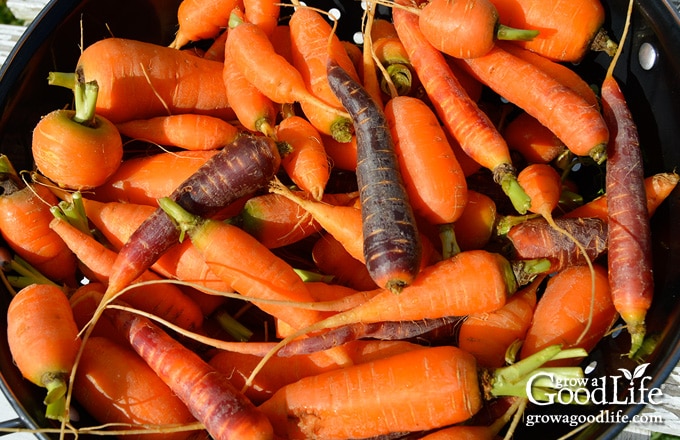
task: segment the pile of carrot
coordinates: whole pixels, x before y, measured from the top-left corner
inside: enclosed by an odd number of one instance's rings
[[[611,70],[603,80],[601,98],[566,62],[586,58],[603,23],[599,0],[575,0],[589,11],[587,36],[565,31],[580,20],[525,1],[379,1],[393,13],[367,20],[365,44],[339,40],[332,18],[295,0],[288,6],[272,0],[184,0],[179,8],[177,38],[166,46],[111,37],[84,48],[73,72],[52,72],[49,82],[73,90],[76,108],[46,115],[33,132],[36,169],[16,172],[7,156],[0,161],[0,231],[7,247],[1,275],[14,296],[8,312],[8,339],[17,367],[27,380],[47,389],[46,416],[58,421],[61,434],[85,429],[73,421],[72,406],[89,412],[109,435],[187,439],[362,438],[444,438],[510,436],[527,404],[527,380],[546,365],[559,377],[583,377],[579,364],[617,326],[627,326],[632,339],[628,355],[635,358],[647,335],[644,321],[653,293],[649,221],[680,181],[677,173],[645,171],[635,125]],[[607,175],[599,188],[582,188],[573,175]],[[507,410],[489,422],[481,414],[505,400]],[[552,388],[543,383],[530,390],[534,398],[546,398]],[[560,33],[547,36],[537,24],[559,22]],[[568,60],[556,57],[550,47],[572,47]],[[532,15],[520,23],[513,8],[531,8]],[[631,290],[630,278],[644,284]]]

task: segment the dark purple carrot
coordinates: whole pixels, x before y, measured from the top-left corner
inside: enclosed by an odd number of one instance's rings
[[[280,158],[274,141],[264,136],[242,135],[216,155],[211,158],[190,177],[179,186],[169,197],[187,211],[195,215],[209,217],[236,200],[257,190],[266,187],[279,168]],[[121,249],[111,271],[105,301],[127,286],[154,263],[161,255],[173,245],[179,242],[180,233],[175,224],[159,207],[132,235]]]
[[[356,170],[362,215],[363,233],[363,252],[368,270],[377,285],[393,291],[399,291],[405,286],[411,284],[419,269],[422,252],[421,244],[412,209],[398,167],[398,162],[394,148],[394,143],[385,114],[369,93],[335,62],[331,61],[327,67],[329,85],[352,118],[357,139],[357,165]]]
[[[615,307],[625,322],[631,338],[630,357],[641,347],[646,331],[646,314],[652,302],[654,287],[652,266],[651,235],[644,182],[644,172],[637,128],[623,94],[612,72],[624,44],[620,44],[616,54],[611,63],[601,87],[601,98],[604,117],[611,134],[607,148],[606,187],[609,231],[608,236],[608,270],[611,293]],[[627,19],[621,42],[625,37],[630,23]]]
[[[131,346],[184,403],[195,418],[203,423],[213,439],[251,439],[266,440],[273,439],[273,430],[268,418],[256,408],[253,403],[234,387],[225,375],[219,372],[192,351],[181,344],[147,318],[118,308],[110,308],[106,314],[129,342]]]
[[[573,239],[553,227],[543,218],[533,218],[510,227],[506,235],[512,244],[513,258],[527,260],[544,258],[549,260],[551,264],[550,271],[556,271],[574,264],[588,264],[583,254]],[[554,220],[558,227],[565,230],[583,246],[590,260],[594,260],[607,251],[607,223],[600,218],[556,218]]]
[[[440,318],[405,321],[386,321],[370,323],[354,323],[335,328],[323,333],[292,341],[277,352],[278,356],[285,357],[303,354],[309,354],[341,345],[354,340],[369,338],[383,340],[407,340],[420,337],[431,332],[435,332],[443,328],[457,328],[464,321],[464,317],[445,316]]]

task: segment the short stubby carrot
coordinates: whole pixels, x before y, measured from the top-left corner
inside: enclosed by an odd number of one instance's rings
[[[69,417],[65,398],[70,374],[75,363],[77,354],[81,346],[81,341],[68,298],[61,288],[52,284],[31,284],[18,292],[12,299],[7,310],[7,336],[10,350],[14,363],[26,379],[48,391],[44,401],[47,406],[45,414],[47,418],[63,420]]]
[[[163,146],[176,147],[187,150],[216,150],[232,142],[239,133],[238,128],[224,120],[213,116],[194,114],[179,114],[167,116],[160,116],[148,119],[132,120],[115,125],[123,135],[131,139],[144,141]]]
[[[99,88],[96,112],[114,123],[171,114],[190,113],[208,114],[229,120],[235,117],[226,97],[226,90],[222,77],[223,63],[209,60],[175,49],[136,40],[116,38],[106,38],[90,45],[82,53],[77,64],[77,70],[82,69],[85,81],[97,81]],[[64,86],[73,87],[73,80],[64,79]]]
[[[169,46],[173,48],[178,49],[189,43],[201,40],[214,38],[219,34],[220,30],[228,26],[229,16],[232,10],[236,8],[243,8],[243,0],[213,0],[209,1],[193,0],[185,0],[180,3],[177,13],[178,25],[178,30],[175,39]]]

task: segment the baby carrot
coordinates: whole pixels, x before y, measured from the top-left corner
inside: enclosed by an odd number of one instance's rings
[[[51,419],[68,419],[68,410],[65,406],[65,397],[68,382],[81,342],[78,331],[68,299],[62,289],[53,284],[31,284],[18,292],[12,299],[7,310],[7,336],[11,355],[15,364],[25,378],[37,385],[46,389],[47,393],[44,402],[47,406],[45,416]]]
[[[129,138],[141,140],[164,146],[172,146],[187,150],[216,150],[232,142],[239,133],[239,129],[226,121],[213,116],[193,114],[177,114],[179,115],[161,116],[148,119],[132,120],[115,125],[121,133]]]
[[[183,0],[180,4],[178,9],[177,16],[179,26],[175,39],[170,45],[171,48],[178,49],[191,42],[200,40],[213,38],[217,36],[220,30],[228,26],[229,16],[232,10],[239,7],[243,7],[243,0],[212,0],[207,2],[199,0]]]
[[[422,254],[422,247],[413,211],[400,173],[393,140],[385,114],[361,85],[355,81],[337,64],[331,62],[328,66],[328,78],[331,88],[341,101],[352,117],[357,138],[357,177],[361,207],[364,257],[369,272],[378,285],[396,291],[411,283],[419,271]]]

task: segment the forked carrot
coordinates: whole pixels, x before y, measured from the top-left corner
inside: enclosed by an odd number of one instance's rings
[[[622,49],[621,44],[607,71],[601,90],[604,117],[612,135],[607,148],[609,158],[606,170],[606,187],[609,231],[608,240],[608,273],[614,305],[627,325],[628,332],[631,337],[630,358],[640,348],[646,333],[645,316],[652,302],[654,291],[654,280],[652,262],[651,235],[644,183],[644,171],[637,127],[617,80],[614,76],[614,69]],[[622,39],[627,35],[633,3],[631,0]]]
[[[40,387],[45,388],[47,393],[44,402],[46,406],[45,416],[50,419],[69,420],[69,413],[65,398],[69,376],[74,365],[81,341],[67,296],[61,288],[52,284],[32,284],[20,290],[12,299],[7,310],[7,336],[11,355],[15,364],[25,378]]]

